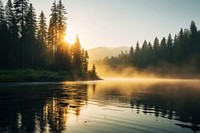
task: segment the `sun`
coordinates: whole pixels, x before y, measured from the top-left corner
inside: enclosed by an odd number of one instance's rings
[[[66,35],[64,39],[64,41],[70,44],[74,44],[76,40],[76,35],[78,34],[72,31],[68,30],[66,33]]]

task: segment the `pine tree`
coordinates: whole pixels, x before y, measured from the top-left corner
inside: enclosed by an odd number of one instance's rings
[[[139,42],[137,42],[136,47],[136,48],[135,52],[138,53],[140,52],[140,49]]]
[[[183,53],[182,47],[183,47],[182,41],[183,43],[183,35],[184,37],[183,32],[183,30],[182,27],[178,35],[175,44],[174,42],[175,48],[175,58],[176,64],[177,64],[181,65]]]
[[[134,60],[134,50],[132,46],[131,46],[130,50],[129,57],[130,64],[132,64]]]
[[[92,66],[91,74],[92,78],[97,78],[98,76],[97,77],[96,67],[94,63]]]
[[[153,44],[154,53],[153,57],[153,61],[154,65],[157,65],[160,59],[160,47],[158,38],[156,37]]]
[[[73,59],[72,57],[73,70],[78,71],[80,74],[82,70],[81,65],[82,67],[81,58],[81,47],[80,42],[78,36],[78,35],[77,33],[76,41],[74,45],[73,44],[72,49]]]
[[[167,40],[167,59],[170,64],[173,62],[173,55],[174,57],[173,53],[174,54],[173,50],[174,52],[173,40],[171,34],[169,34]]]
[[[148,61],[147,58],[147,54],[148,50],[147,41],[145,40],[142,46],[141,53],[140,57],[141,55],[140,63],[141,68],[142,67],[146,67]]]
[[[29,10],[29,4],[28,0],[14,0],[13,4],[14,8],[14,12],[16,21],[18,26],[19,26],[18,29],[18,35],[20,39],[22,37],[24,33],[23,34],[24,29],[24,25],[26,24],[25,20],[26,21],[25,19]]]
[[[43,10],[40,14],[38,24],[37,38],[39,41],[40,42],[44,45],[47,45],[47,29],[46,18],[43,12]]]
[[[57,52],[57,41],[58,43],[57,34],[57,21],[58,23],[57,19],[58,21],[57,14],[57,7],[55,2],[54,0],[53,6],[52,4],[51,11],[49,24],[48,31],[48,45],[51,57],[51,63],[55,69],[56,56]]]
[[[147,46],[147,63],[148,61],[147,65],[152,65],[153,57],[153,47],[151,43],[149,42]]]
[[[18,36],[18,27],[15,17],[14,13],[13,9],[14,11],[13,5],[11,1],[12,0],[8,0],[6,5],[5,8],[5,15],[7,26],[10,32],[11,36],[11,40],[16,43]]]
[[[198,33],[196,25],[194,21],[192,21],[190,27],[190,42],[192,46],[192,50],[193,54],[195,54],[199,52],[200,48],[200,44],[198,43],[199,41],[198,37]]]
[[[81,54],[82,70],[82,74],[85,75],[87,73],[88,69],[88,60],[89,58],[87,50],[82,49]]]
[[[59,3],[57,5],[57,20],[58,24],[57,22],[58,26],[58,30],[57,28],[58,32],[58,42],[62,42],[64,40],[66,29],[67,28],[66,23],[67,17],[65,16],[67,13],[65,8],[64,5],[63,5],[61,0],[59,0]]]
[[[167,58],[166,56],[167,54],[167,45],[165,37],[163,37],[162,41],[161,39],[160,50],[160,57],[163,63],[164,62],[165,62]]]
[[[65,36],[66,28],[66,19],[67,19],[65,15],[67,14],[66,10],[61,0],[59,0],[58,4],[57,5],[57,34],[58,32],[57,37],[57,52],[56,56],[57,68],[59,68],[58,64],[59,65],[61,65],[61,60],[62,56],[60,51],[62,51],[62,47],[60,46],[64,43],[63,42]]]
[[[134,62],[131,64],[135,66],[139,66],[140,54],[141,49],[140,51],[140,49],[139,42],[137,42],[134,55]]]
[[[183,62],[184,64],[189,63],[189,58],[191,53],[190,52],[191,47],[190,49],[189,33],[189,30],[188,29],[184,29],[183,40],[182,44],[183,43],[182,47],[184,47],[182,49],[183,53],[182,60],[183,58]]]
[[[16,41],[18,41],[17,46],[18,44],[17,48],[21,50],[17,50],[16,55],[17,55],[17,59],[18,65],[19,63],[23,70],[24,69],[25,69],[26,65],[25,58],[26,55],[25,44],[24,36],[25,38],[25,34],[24,30],[25,32],[26,19],[25,21],[28,12],[29,10],[29,4],[28,0],[14,0],[13,5],[14,9],[13,12],[14,10],[15,22],[17,27],[13,27],[17,29],[18,38],[21,38]]]
[[[41,50],[41,46],[40,49],[36,44],[36,31],[37,27],[36,22],[36,15],[35,10],[32,5],[33,4],[30,4],[29,9],[25,18],[24,33],[23,31],[24,35],[24,38],[23,36],[25,47],[25,67],[32,68],[34,67],[35,62],[34,58],[37,56],[38,56],[37,51]]]
[[[29,9],[27,13],[27,16],[25,18],[24,33],[26,39],[27,37],[28,41],[35,41],[36,37],[37,24],[35,23],[37,23],[36,19],[36,15],[35,10],[32,5],[33,4],[30,4]]]
[[[191,49],[190,53],[191,62],[193,65],[193,66],[197,67],[198,71],[200,71],[200,62],[199,64],[200,56],[199,52],[200,50],[200,39],[198,35],[198,31],[196,25],[194,21],[192,21],[190,26],[189,33],[189,42],[191,46],[190,45]]]

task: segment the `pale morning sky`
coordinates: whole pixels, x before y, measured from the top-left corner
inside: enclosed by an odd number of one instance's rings
[[[73,38],[78,32],[81,43],[84,48],[91,48],[101,46],[128,46],[135,45],[138,40],[141,45],[145,39],[152,42],[156,36],[160,39],[165,36],[166,38],[170,32],[173,35],[179,32],[180,28],[189,28],[191,20],[195,21],[199,30],[200,28],[200,0],[62,0],[67,10],[68,14],[67,16],[68,18],[67,22],[68,26],[67,30],[69,38]],[[50,13],[50,9],[54,0],[30,0],[36,10],[38,14],[43,10],[47,18]],[[3,0],[4,6],[7,0]]]

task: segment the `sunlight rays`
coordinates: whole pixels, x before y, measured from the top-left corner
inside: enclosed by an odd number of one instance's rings
[[[66,34],[64,40],[66,42],[70,44],[74,44],[76,40],[77,33],[69,29],[66,31]]]

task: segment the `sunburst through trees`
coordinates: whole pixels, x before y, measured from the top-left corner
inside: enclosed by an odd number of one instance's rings
[[[88,70],[88,61],[89,57],[86,50],[82,49],[78,36],[77,36],[75,44],[69,44],[65,41],[67,26],[67,13],[66,9],[61,0],[57,1],[59,3],[53,2],[51,9],[51,12],[49,20],[49,24],[47,24],[46,17],[42,10],[37,20],[35,9],[32,4],[27,0],[14,0],[13,4],[10,0],[8,0],[6,5],[4,9],[4,7],[1,0],[0,1],[0,41],[1,39],[0,48],[0,70],[15,69],[45,69],[57,71],[66,71],[72,73],[76,73],[76,75],[82,75],[90,73]]]

